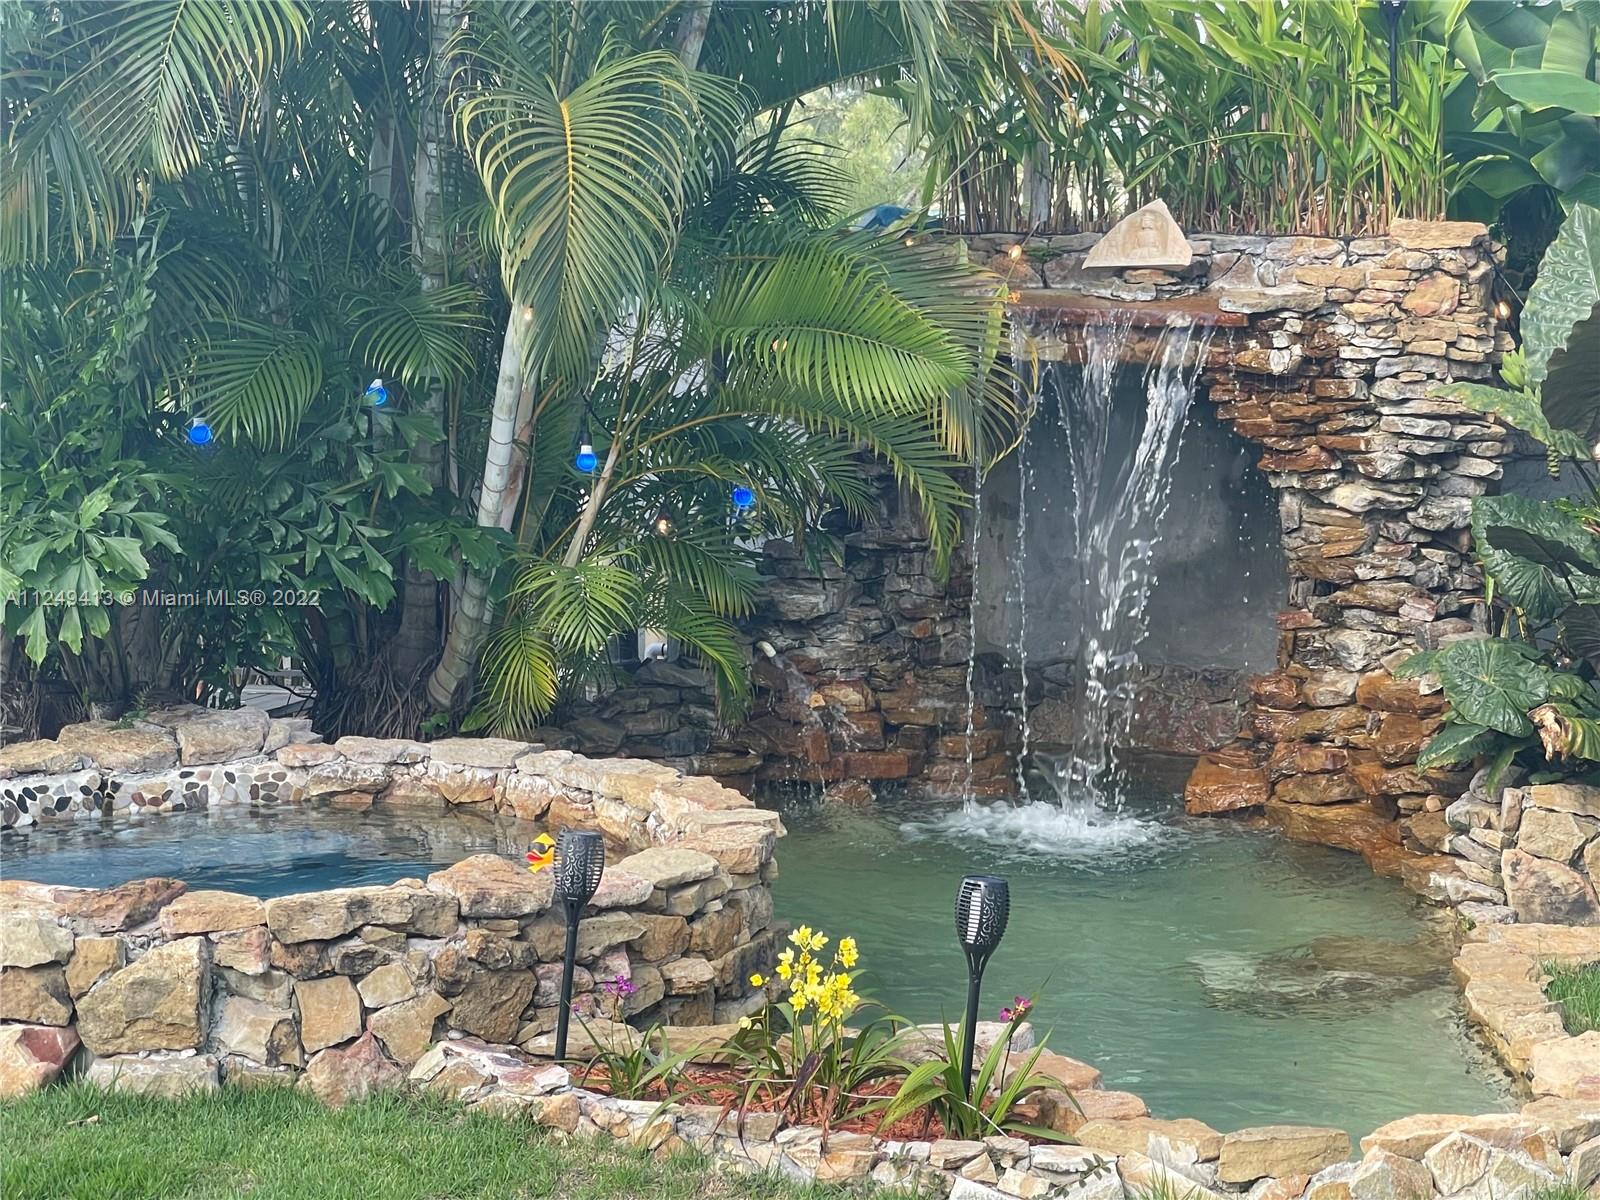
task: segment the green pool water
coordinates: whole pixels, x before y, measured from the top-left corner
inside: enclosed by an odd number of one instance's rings
[[[953,933],[953,900],[957,882],[967,872],[996,873],[1011,880],[1010,927],[985,976],[985,1017],[1018,994],[1037,994],[1036,1023],[1052,1049],[1094,1063],[1109,1087],[1136,1092],[1157,1116],[1198,1118],[1224,1131],[1267,1122],[1341,1126],[1358,1138],[1387,1120],[1417,1112],[1486,1112],[1510,1107],[1507,1080],[1465,1030],[1458,993],[1448,978],[1449,939],[1440,919],[1394,883],[1374,877],[1359,857],[1224,823],[1184,819],[1172,794],[1156,789],[1135,802],[1133,816],[1086,831],[1051,804],[951,815],[921,803],[858,809],[788,804],[775,899],[780,916],[858,938],[865,973],[860,989],[913,1021],[958,1019],[965,992],[965,966]]]

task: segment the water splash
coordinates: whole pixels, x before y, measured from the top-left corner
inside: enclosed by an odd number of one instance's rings
[[[784,678],[787,697],[792,704],[798,705],[804,714],[805,727],[814,736],[821,737],[824,748],[828,747],[828,731],[818,711],[821,706],[815,699],[815,692],[806,676],[783,652],[772,654],[771,661],[781,671]],[[822,764],[815,764],[814,781],[820,788],[824,783]],[[803,743],[793,760],[797,764],[810,758]],[[801,776],[791,767],[790,777],[796,781],[801,781]]]
[[[1190,321],[1174,322],[1163,329],[1143,376],[1144,406],[1134,437],[1115,438],[1118,370],[1131,335],[1131,316],[1120,314],[1113,321],[1084,328],[1084,368],[1078,379],[1058,390],[1058,412],[1066,447],[1073,562],[1079,572],[1078,629],[1069,632],[1068,647],[1075,647],[1072,743],[1047,772],[1059,800],[1086,822],[1120,811],[1127,778],[1119,754],[1133,719],[1139,648],[1147,633],[1154,550],[1160,540],[1185,422],[1211,331]]]
[[[1068,860],[1089,869],[1101,865],[1122,871],[1132,864],[1158,861],[1175,844],[1171,827],[1155,820],[1090,809],[1071,808],[1055,803],[1037,801],[1020,803],[969,804],[948,810],[928,820],[904,822],[898,829],[908,840],[932,839],[951,842],[967,847],[986,846],[1002,850],[1009,860],[1020,856],[1043,860]]]

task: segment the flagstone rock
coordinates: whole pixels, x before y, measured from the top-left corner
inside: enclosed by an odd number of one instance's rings
[[[213,961],[217,966],[235,970],[247,975],[262,975],[271,968],[271,948],[273,939],[264,924],[253,927],[216,933],[209,938],[213,944]]]
[[[161,910],[159,920],[164,937],[173,939],[192,934],[237,930],[264,924],[266,920],[265,905],[256,897],[223,891],[200,890],[184,892]]]
[[[69,993],[75,999],[82,996],[103,978],[124,966],[127,958],[126,943],[121,936],[93,936],[85,935],[76,939],[71,957],[66,966],[66,980]]]
[[[32,967],[9,967],[0,969],[0,1019],[43,1025],[67,1025],[72,1021],[73,1003],[67,987],[64,969],[57,965]]]
[[[1433,1177],[1434,1184],[1441,1195],[1448,1195],[1462,1191],[1476,1183],[1485,1176],[1493,1162],[1495,1150],[1488,1142],[1457,1131],[1429,1149],[1422,1158]]]
[[[452,1027],[474,1034],[489,1042],[510,1043],[521,1027],[521,1015],[532,1001],[537,982],[532,970],[481,971],[474,975],[464,990],[455,996],[450,1020]]]
[[[411,998],[416,993],[416,986],[409,971],[401,963],[394,962],[380,965],[363,977],[356,986],[363,1004],[370,1009],[383,1008]]]
[[[1193,1150],[1197,1162],[1215,1161],[1221,1153],[1223,1135],[1201,1122],[1191,1119],[1164,1120],[1152,1117],[1137,1117],[1123,1120],[1094,1120],[1086,1123],[1075,1132],[1078,1142],[1084,1146],[1111,1154],[1146,1153],[1153,1137],[1163,1139],[1172,1148]]]
[[[62,775],[77,771],[88,764],[81,753],[54,740],[39,739],[12,743],[0,747],[0,771],[8,771],[17,776],[39,775]]]
[[[1348,1187],[1352,1200],[1412,1200],[1430,1194],[1433,1182],[1431,1171],[1422,1163],[1378,1148],[1367,1153],[1349,1178]]]
[[[1600,924],[1600,901],[1591,882],[1569,867],[1528,853],[1520,849],[1507,849],[1502,856],[1502,870],[1508,902],[1515,911],[1520,922],[1531,924],[1556,924],[1591,925]],[[1524,828],[1528,823],[1531,813],[1524,817]]]
[[[180,880],[157,877],[129,881],[104,890],[78,893],[64,902],[61,907],[63,913],[81,930],[99,933],[112,933],[138,926],[151,919],[167,904],[187,890],[187,885]]]
[[[80,1044],[76,1030],[69,1026],[9,1024],[0,1026],[0,1098],[15,1098],[29,1094],[56,1080]]]
[[[1517,840],[1517,847],[1524,852],[1565,864],[1570,864],[1582,848],[1600,832],[1600,819],[1584,817],[1569,813],[1540,808],[1531,808],[1524,814]]]
[[[129,1054],[93,1058],[84,1074],[85,1081],[103,1089],[171,1099],[220,1090],[219,1064],[215,1056],[178,1053],[158,1053],[149,1055]]]
[[[191,937],[151,947],[142,957],[105,978],[77,1001],[78,1031],[85,1046],[97,1055],[119,1055],[146,1050],[174,1050],[197,1049],[203,1044],[205,1031],[202,1006],[208,981],[209,947],[203,938]]]
[[[1454,1134],[1463,1133],[1501,1149],[1525,1150],[1545,1146],[1546,1128],[1539,1120],[1513,1113],[1493,1113],[1480,1115],[1416,1114],[1387,1123],[1361,1139],[1360,1147],[1365,1155],[1381,1150],[1411,1159],[1422,1160],[1428,1151]]]
[[[357,990],[347,977],[340,976],[296,981],[293,990],[300,1017],[302,1041],[307,1054],[351,1040],[362,1031],[362,1008]]]
[[[414,903],[408,890],[397,886],[369,886],[290,895],[272,898],[265,903],[266,924],[277,941],[291,943],[338,938],[365,924],[404,926],[412,918]]]
[[[71,932],[47,917],[25,913],[5,916],[0,921],[0,967],[32,967],[52,963],[65,963],[73,952],[74,940]]]
[[[322,1050],[310,1059],[305,1072],[306,1086],[325,1104],[337,1108],[380,1092],[400,1089],[404,1083],[404,1072],[386,1057],[375,1035],[369,1030],[347,1046]]]
[[[143,723],[169,729],[177,740],[180,764],[186,766],[218,763],[260,754],[270,727],[268,714],[256,708],[212,709],[186,705],[151,712],[143,719]]]
[[[1296,1174],[1311,1175],[1331,1164],[1348,1159],[1351,1149],[1350,1137],[1342,1130],[1317,1127],[1280,1125],[1247,1128],[1223,1136],[1219,1158],[1219,1178],[1226,1183],[1246,1183],[1263,1177]]]
[[[368,1019],[368,1027],[379,1039],[390,1056],[402,1066],[408,1066],[420,1059],[434,1042],[434,1034],[438,1019],[451,1011],[453,1003],[431,990],[427,990],[412,998],[401,1001],[373,1013]]]
[[[178,765],[179,744],[170,731],[158,728],[126,728],[109,721],[91,721],[64,726],[55,740],[63,749],[81,756],[103,770],[130,773],[157,771]]]
[[[268,1067],[303,1065],[304,1061],[299,1035],[293,1012],[241,996],[229,996],[221,1003],[212,1035],[215,1047],[222,1054],[240,1056]]]
[[[1575,1037],[1548,1041],[1534,1047],[1530,1057],[1531,1087],[1535,1095],[1560,1097],[1570,1099],[1600,1100],[1600,1031],[1590,1031]]]
[[[524,868],[498,855],[480,854],[461,860],[448,868],[430,875],[427,882],[430,890],[453,897],[459,903],[461,916],[471,918],[492,918],[523,917],[543,912],[550,907],[553,891],[550,873],[531,874]]]

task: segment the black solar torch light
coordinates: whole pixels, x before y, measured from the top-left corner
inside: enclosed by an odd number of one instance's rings
[[[554,852],[554,894],[563,907],[566,924],[566,935],[555,1042],[555,1059],[566,1059],[569,1018],[571,1007],[579,922],[583,910],[597,892],[605,866],[605,850],[603,838],[599,832],[583,830],[564,830],[559,833]]]
[[[1006,880],[996,876],[970,875],[963,878],[956,898],[955,911],[956,932],[967,960],[969,981],[962,1049],[962,1076],[964,1089],[970,1096],[982,975],[987,963],[1003,938],[1009,915],[1009,887]]]

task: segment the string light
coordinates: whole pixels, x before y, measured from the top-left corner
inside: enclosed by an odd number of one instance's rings
[[[733,507],[736,513],[742,516],[753,510],[756,504],[755,494],[751,488],[739,484],[732,489],[731,498]]]
[[[210,444],[213,440],[213,432],[207,420],[201,416],[196,416],[190,420],[185,432],[186,439],[193,445],[202,446]]]
[[[364,399],[374,407],[383,407],[388,403],[389,393],[381,378],[374,378],[367,386],[364,393]]]
[[[1013,244],[1006,252],[1008,258],[1014,262],[1021,258],[1023,251],[1021,244]]]
[[[669,538],[674,534],[675,524],[671,515],[667,508],[661,507],[652,521],[652,529],[655,535],[662,538]]]
[[[520,314],[521,318],[524,322],[532,322],[534,315],[534,311],[531,305],[526,305],[522,307]]]
[[[578,438],[579,445],[574,460],[574,464],[577,470],[585,474],[593,474],[598,465],[598,459],[591,441],[586,421],[580,427]]]
[[[1503,322],[1511,320],[1512,315],[1512,307],[1507,299],[1501,298],[1495,303],[1495,313],[1498,319]]]

